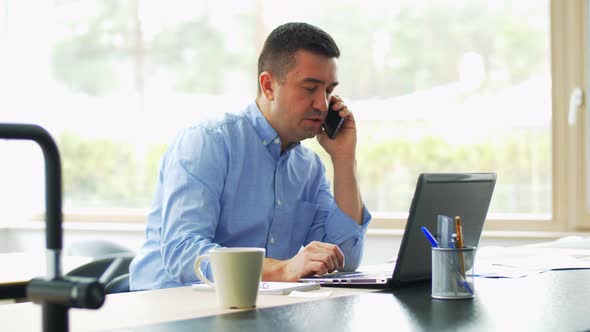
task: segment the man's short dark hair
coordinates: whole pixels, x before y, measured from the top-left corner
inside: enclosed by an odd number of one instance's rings
[[[334,40],[329,34],[317,27],[306,23],[286,23],[276,28],[270,33],[265,42],[258,60],[258,77],[262,72],[267,71],[276,76],[281,80],[285,78],[288,71],[294,67],[295,63],[294,55],[298,50],[303,50],[331,58],[338,58],[340,55],[340,51]],[[257,92],[261,92],[259,83]]]

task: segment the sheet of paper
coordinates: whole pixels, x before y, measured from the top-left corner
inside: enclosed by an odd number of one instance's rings
[[[573,269],[590,269],[590,251],[577,249],[548,248],[538,247],[513,247],[511,248],[484,248],[477,252],[477,256],[475,269],[476,275],[481,277],[504,278],[516,278],[538,273],[554,270]]]
[[[311,283],[289,282],[261,282],[259,286],[259,294],[283,295],[287,295],[293,291],[298,291],[303,292],[307,291],[320,289],[320,283]],[[214,291],[214,288],[206,284],[193,284],[192,287],[193,289],[201,291]]]
[[[333,291],[312,292],[311,292],[292,291],[289,295],[289,297],[318,298],[323,298],[328,297],[332,295]]]

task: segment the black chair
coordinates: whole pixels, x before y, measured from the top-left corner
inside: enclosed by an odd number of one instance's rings
[[[113,242],[104,240],[86,240],[73,243],[69,246],[66,251],[67,255],[74,256],[79,256],[96,258],[100,258],[105,256],[109,256],[117,254],[135,254],[131,250],[123,246]]]
[[[129,275],[130,274],[126,273],[115,278],[108,283],[105,288],[105,294],[112,294],[130,292],[129,279]]]
[[[129,266],[134,256],[130,255],[113,255],[111,256],[95,260],[76,268],[66,274],[67,276],[90,277],[97,279],[102,283],[106,285],[115,278],[128,273],[129,271]]]

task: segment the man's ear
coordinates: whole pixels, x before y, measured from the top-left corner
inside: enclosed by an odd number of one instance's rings
[[[274,100],[273,79],[272,75],[268,72],[267,71],[263,71],[259,76],[259,83],[261,90],[262,94],[264,95],[266,99],[270,101]]]

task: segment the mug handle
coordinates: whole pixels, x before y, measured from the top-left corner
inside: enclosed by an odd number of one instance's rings
[[[214,283],[209,280],[202,272],[200,268],[201,261],[204,259],[209,259],[211,255],[207,254],[206,254],[199,256],[195,261],[194,265],[194,269],[195,273],[200,280],[205,283],[215,288],[215,287]]]

